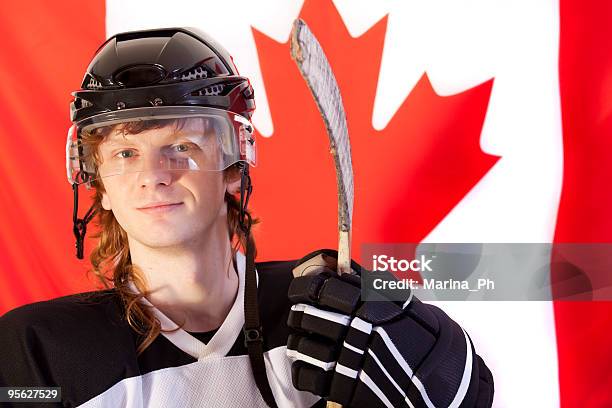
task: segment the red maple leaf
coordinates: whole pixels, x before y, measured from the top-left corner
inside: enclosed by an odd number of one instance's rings
[[[300,14],[317,37],[326,53],[338,82],[345,106],[352,148],[355,179],[355,201],[353,227],[353,256],[358,260],[360,243],[381,242],[419,242],[431,231],[492,167],[499,158],[483,153],[478,144],[491,90],[492,80],[455,95],[445,97],[437,96],[425,73],[385,129],[377,132],[371,125],[373,106],[387,22],[386,17],[357,39],[351,38],[332,2],[306,1]],[[289,53],[289,43],[281,44],[253,29],[273,120],[274,132],[272,138],[259,138],[259,165],[254,172],[254,186],[253,207],[263,222],[255,231],[261,250],[259,259],[292,258],[318,247],[337,247],[337,219],[336,180],[325,129],[315,104]]]

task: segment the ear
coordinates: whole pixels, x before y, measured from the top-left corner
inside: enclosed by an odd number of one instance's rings
[[[231,195],[237,194],[240,190],[240,184],[241,180],[240,175],[238,172],[237,176],[227,180],[226,183],[226,191]]]
[[[102,195],[101,204],[104,209],[108,211],[109,211],[112,209],[111,205],[110,200],[107,193],[103,191]]]
[[[232,168],[227,169],[224,175],[224,179],[226,186],[226,190],[230,195],[234,195],[240,191],[241,172],[239,168],[235,166],[230,167]]]

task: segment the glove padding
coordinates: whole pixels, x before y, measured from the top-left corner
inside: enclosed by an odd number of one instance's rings
[[[294,360],[292,367],[293,384],[297,389],[311,392],[347,407],[490,407],[493,399],[493,381],[491,373],[479,356],[475,353],[469,336],[439,308],[425,304],[410,296],[405,302],[375,301],[361,302],[360,297],[361,291],[359,274],[337,276],[334,270],[322,266],[313,274],[297,277],[291,283],[288,295],[293,304],[288,321],[291,333],[288,339],[287,355]],[[353,269],[359,271],[359,267],[353,262]],[[309,254],[308,259],[319,253]]]

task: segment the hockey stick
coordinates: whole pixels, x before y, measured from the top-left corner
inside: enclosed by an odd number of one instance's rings
[[[330,151],[334,160],[336,171],[338,195],[338,226],[339,236],[337,270],[338,274],[351,273],[350,238],[354,195],[353,188],[353,175],[350,143],[343,103],[337,83],[327,59],[319,43],[303,20],[295,19],[291,35],[291,55],[308,85],[323,119],[325,124],[330,143]],[[327,408],[341,407],[340,404],[328,401]]]

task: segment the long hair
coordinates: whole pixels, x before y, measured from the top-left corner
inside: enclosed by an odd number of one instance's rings
[[[93,203],[96,214],[94,221],[98,226],[98,232],[92,237],[97,239],[97,243],[90,256],[92,271],[106,289],[114,288],[124,307],[124,317],[128,324],[142,339],[136,350],[139,355],[152,343],[162,330],[160,323],[149,307],[139,301],[150,293],[142,273],[137,266],[132,264],[130,254],[127,234],[116,219],[112,211],[105,210],[101,203],[104,185],[95,178],[91,185],[95,188]],[[110,133],[118,128],[126,134],[137,134],[146,130],[170,126],[183,127],[185,119],[172,119],[170,120],[153,120],[133,122],[118,125],[99,128],[91,132],[82,132],[81,139],[83,155],[82,160],[95,167],[100,161],[98,146]],[[227,220],[228,238],[232,245],[232,258],[240,248],[245,252],[247,245],[247,236],[240,226],[240,206],[238,198],[226,192],[224,197],[227,207]],[[236,164],[223,171],[226,180],[240,170]],[[130,286],[130,281],[138,289],[136,294]],[[255,244],[250,234],[249,238],[255,250]],[[253,225],[259,221],[254,218]]]

